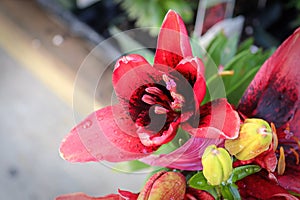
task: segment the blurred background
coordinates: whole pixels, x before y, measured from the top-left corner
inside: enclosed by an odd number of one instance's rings
[[[75,164],[66,162],[60,158],[58,151],[61,140],[77,122],[94,110],[110,103],[112,91],[111,78],[114,61],[131,48],[148,48],[151,55],[155,46],[158,29],[143,29],[138,32],[131,32],[121,37],[111,37],[118,33],[136,28],[151,27],[159,27],[165,14],[171,8],[180,13],[184,20],[191,36],[199,40],[213,34],[210,30],[217,24],[227,19],[233,19],[238,16],[243,16],[242,24],[232,20],[232,30],[240,30],[239,43],[252,36],[254,46],[260,47],[266,50],[277,46],[300,25],[300,0],[256,0],[252,1],[240,0],[169,0],[165,1],[153,0],[146,1],[136,0],[0,0],[0,110],[1,119],[0,124],[0,199],[46,200],[62,194],[77,192],[83,192],[95,196],[116,193],[118,188],[138,192],[147,175],[142,173],[122,173],[111,170],[110,164],[96,163]]]

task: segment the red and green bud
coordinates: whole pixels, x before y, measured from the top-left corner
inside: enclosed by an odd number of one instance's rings
[[[272,129],[269,124],[265,121],[261,119],[251,118],[253,119],[246,119],[244,123],[241,126],[240,130],[240,134],[238,138],[233,140],[225,140],[225,148],[229,151],[231,155],[234,155],[237,159],[242,160],[249,160],[257,156],[267,150],[268,150],[270,145],[272,141]]]
[[[202,157],[203,173],[208,182],[212,185],[219,185],[223,182],[227,181],[232,173],[233,168],[232,167],[232,160],[228,152],[223,148],[217,148],[216,145],[211,145],[206,148],[206,149]]]
[[[138,197],[138,200],[155,200],[174,199],[184,199],[185,194],[186,190],[186,181],[184,176],[180,173],[176,172],[172,172],[160,171],[152,176],[147,182],[145,186],[141,192]]]

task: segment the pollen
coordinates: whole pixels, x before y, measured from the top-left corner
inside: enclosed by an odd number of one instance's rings
[[[175,93],[176,89],[176,82],[172,79],[170,78],[165,74],[164,73],[162,77],[164,81],[166,84],[166,88],[170,91],[174,91]]]

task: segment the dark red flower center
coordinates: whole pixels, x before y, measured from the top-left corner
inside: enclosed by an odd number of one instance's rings
[[[181,115],[181,110],[185,103],[185,99],[183,95],[179,94],[177,91],[177,86],[176,81],[165,74],[162,74],[162,83],[152,83],[144,85],[135,90],[130,99],[129,104],[129,111],[132,118],[138,128],[138,133],[143,144],[147,146],[157,146],[168,142],[175,136],[176,132],[176,124],[173,128],[171,123],[175,123],[179,119]],[[161,139],[157,138],[161,137]]]

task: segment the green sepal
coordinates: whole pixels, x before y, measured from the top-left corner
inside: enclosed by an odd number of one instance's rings
[[[204,175],[203,172],[204,171],[200,171],[197,173],[189,179],[188,184],[190,187],[201,190],[207,190],[205,191],[211,190],[215,187],[211,185],[207,182],[207,180]]]
[[[223,198],[224,199],[241,200],[241,197],[239,193],[237,185],[233,184],[230,184],[226,185],[221,185],[221,194]]]

